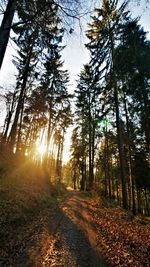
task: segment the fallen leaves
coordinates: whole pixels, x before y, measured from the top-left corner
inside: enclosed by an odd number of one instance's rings
[[[84,195],[79,195],[79,199],[75,197],[68,202],[67,206],[68,208],[64,208],[64,212],[68,213],[68,217],[81,227],[84,232],[87,236],[89,240],[95,240],[95,244],[92,244],[106,260],[110,264],[113,266],[120,266],[124,267],[127,266],[134,267],[138,266],[143,267],[148,267],[150,262],[150,226],[141,224],[130,214],[119,207],[113,208],[107,208],[102,205],[98,205],[98,203],[93,201],[89,199],[85,201]],[[71,209],[74,215],[70,216]]]
[[[98,252],[111,266],[130,267],[149,267],[150,257],[150,224],[142,224],[135,218],[119,207],[113,208],[106,207],[104,203],[99,204],[97,201],[95,202],[89,198],[85,198],[84,194],[79,192],[72,192],[66,200],[61,204],[59,209],[53,215],[54,209],[51,205],[51,215],[44,217],[41,213],[37,220],[33,221],[33,225],[29,227],[24,231],[19,235],[9,243],[3,241],[1,255],[3,258],[2,266],[7,266],[6,262],[9,262],[9,266],[13,265],[12,257],[24,260],[24,267],[27,259],[27,256],[23,259],[21,255],[27,254],[35,266],[57,266],[57,265],[66,267],[63,262],[63,258],[59,261],[60,255],[70,255],[65,257],[71,259],[72,255],[69,246],[60,247],[60,243],[56,239],[56,234],[63,222],[64,221],[59,219],[63,216],[68,219],[68,224],[72,225],[70,239],[75,239],[78,231],[82,233],[90,243],[92,248]],[[7,232],[7,228],[3,227],[4,231],[4,235],[7,240],[13,239],[13,233]],[[13,216],[17,219],[16,215],[11,216],[11,212],[6,214],[2,214],[2,217],[6,219],[8,216],[12,221]],[[82,255],[86,254],[86,248],[82,247]],[[75,264],[76,260],[72,258],[72,267],[76,266]],[[72,242],[72,251],[76,251],[79,247],[73,247]],[[71,241],[65,239],[66,244]],[[13,253],[9,259],[9,252]],[[4,205],[8,206],[5,199]],[[56,229],[56,232],[54,236],[54,229]]]
[[[97,239],[98,244],[99,248],[102,244],[102,249],[104,254],[107,259],[112,265],[119,266],[149,266],[150,258],[150,250],[149,252],[150,244],[150,230],[149,226],[144,226],[134,220],[130,221],[131,220],[126,220],[127,215],[129,214],[120,208],[111,208],[103,209],[99,208],[96,213],[92,213],[91,216],[95,217],[95,222],[97,225],[97,232],[98,230]],[[107,244],[107,249],[105,248]]]

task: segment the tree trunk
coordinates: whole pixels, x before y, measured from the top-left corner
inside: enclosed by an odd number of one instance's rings
[[[147,195],[149,194],[147,194],[147,190],[145,187],[144,192],[145,197],[146,209],[146,215],[149,216],[150,215],[149,208],[149,203]]]
[[[111,193],[112,195],[111,190],[111,184],[110,173],[110,169],[109,154],[109,147],[108,134],[107,125],[107,121],[106,123],[106,131],[105,136],[106,134],[105,138],[106,146],[106,170],[105,170],[107,174],[106,177],[107,175],[108,185],[108,193],[110,199],[111,197]]]
[[[73,188],[75,191],[77,187],[76,186],[76,179],[77,181],[76,176],[76,172],[74,168],[73,181]]]
[[[21,143],[21,132],[22,126],[23,114],[24,108],[23,110],[24,103],[24,101],[22,107],[22,108],[20,116],[20,121],[19,125],[18,134],[16,146],[16,152],[21,152],[22,148],[20,147]]]
[[[89,188],[90,190],[93,186],[93,179],[92,164],[92,148],[91,133],[91,122],[89,119]]]
[[[2,65],[4,57],[8,42],[10,34],[10,32],[13,20],[14,15],[16,8],[16,0],[8,0],[7,6],[5,11],[4,14],[0,29],[0,70]]]
[[[136,215],[136,210],[135,195],[135,191],[134,180],[132,166],[132,154],[131,152],[130,137],[129,123],[128,112],[127,105],[125,95],[124,93],[124,103],[126,118],[127,135],[128,140],[128,144],[129,160],[129,177],[130,189],[129,196],[131,193],[132,201],[132,210],[134,215]]]
[[[140,77],[141,83],[141,107],[142,105],[144,106],[144,110],[142,110],[142,114],[144,117],[144,129],[146,140],[146,148],[148,153],[150,153],[150,113],[149,98],[144,79],[144,75],[141,71],[139,67],[138,71],[139,70]]]
[[[10,127],[11,119],[14,111],[15,103],[16,92],[14,92],[13,95],[12,104],[11,102],[11,107],[10,107],[7,115],[5,120],[5,124],[3,134],[3,140],[4,144],[7,140],[9,127]]]
[[[138,209],[138,213],[141,214],[142,214],[142,210],[141,199],[141,189],[139,188],[137,188],[137,195]]]
[[[92,138],[92,130],[91,119],[91,115],[90,106],[89,108],[89,119],[88,117],[89,121],[89,189],[92,189],[94,180],[93,166],[92,161],[92,143],[93,145]]]
[[[3,139],[3,143],[5,143],[7,141],[7,137],[10,124],[12,116],[12,112],[11,109],[8,113],[7,117],[5,121],[4,131],[2,141]]]
[[[82,176],[80,184],[80,188],[83,192],[86,188],[87,190],[86,185],[86,158],[84,154],[82,157],[81,173]]]
[[[17,106],[14,120],[9,137],[9,141],[12,148],[13,148],[15,143],[17,131],[17,126],[19,118],[20,113],[23,107],[23,106],[25,95],[27,81],[30,69],[29,68],[32,55],[33,48],[34,44],[34,40],[30,48],[26,64],[24,71],[23,77],[23,81],[21,87],[21,89],[19,97]]]
[[[126,209],[128,208],[127,199],[126,179],[125,167],[124,150],[123,144],[121,127],[120,122],[120,112],[119,107],[118,90],[116,78],[115,67],[115,57],[114,40],[113,36],[112,29],[109,22],[109,36],[111,47],[111,56],[112,60],[111,65],[112,63],[111,70],[112,84],[114,92],[114,98],[116,117],[117,136],[118,142],[119,157],[120,163],[120,169],[122,185],[122,192],[123,208]]]
[[[47,165],[49,160],[49,149],[51,137],[51,127],[52,129],[51,120],[51,104],[50,102],[49,113],[48,128],[47,134],[46,147],[46,159],[44,160],[46,160],[45,164]]]
[[[115,105],[116,111],[116,123],[117,127],[118,143],[119,154],[120,164],[120,169],[122,185],[122,194],[123,204],[123,208],[127,209],[128,208],[127,199],[126,179],[125,168],[125,166],[124,151],[122,137],[122,133],[120,123],[120,119],[118,97],[118,92],[116,87],[115,85],[114,92]]]

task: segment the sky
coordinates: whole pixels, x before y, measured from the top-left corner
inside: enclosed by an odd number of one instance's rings
[[[69,91],[72,92],[75,88],[78,75],[84,63],[88,63],[89,57],[88,52],[84,46],[85,41],[86,43],[84,32],[86,26],[87,19],[82,20],[82,33],[79,29],[79,26],[74,28],[73,34],[68,34],[65,39],[64,43],[66,47],[63,52],[62,57],[64,61],[64,67],[69,70],[70,76],[70,82]],[[15,45],[11,40],[8,45],[1,71],[0,72],[0,93],[5,90],[12,90],[15,86],[15,80],[16,70],[12,62],[12,56],[15,52]],[[140,24],[143,26],[145,31],[150,32],[150,1],[147,8],[145,4],[146,0],[142,0],[140,5],[135,4],[135,1],[131,1],[130,7],[129,8],[131,12],[133,17],[141,16],[140,20]],[[71,134],[70,128],[67,132],[67,136],[64,149],[64,161],[68,160],[70,142]],[[5,106],[3,102],[0,95],[0,129],[1,130],[5,117]],[[150,33],[147,35],[150,40]]]
[[[65,67],[69,70],[71,79],[71,92],[75,88],[78,75],[84,64],[88,63],[89,59],[89,54],[87,50],[84,46],[84,43],[86,43],[84,34],[82,32],[81,34],[74,32],[70,38],[71,39],[66,40],[66,44],[67,46],[65,50],[63,55],[65,62]],[[135,1],[131,1],[130,10],[133,15],[133,17],[141,16],[140,21],[139,23],[143,26],[145,31],[149,32],[147,36],[150,40],[150,2],[149,4],[149,8],[147,7],[146,9],[145,5],[145,1],[143,0],[141,1],[141,6],[135,5]],[[67,137],[64,148],[64,161],[68,160],[69,151],[70,147],[70,143],[72,131],[71,132],[70,129],[67,132]],[[82,29],[86,29],[85,24]]]

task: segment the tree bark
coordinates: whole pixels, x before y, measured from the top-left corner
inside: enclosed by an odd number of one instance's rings
[[[14,15],[16,8],[16,0],[8,0],[7,6],[5,11],[4,14],[0,29],[0,70],[2,65],[4,57],[8,42],[10,34],[10,32],[13,20]]]
[[[125,95],[124,93],[124,103],[126,118],[127,135],[128,141],[128,145],[129,161],[129,177],[130,189],[129,196],[131,191],[132,203],[132,210],[134,215],[136,215],[136,211],[135,194],[135,189],[134,180],[132,166],[132,154],[131,152],[130,137],[129,123],[128,112],[127,105]]]
[[[122,185],[122,192],[123,208],[127,209],[128,208],[127,199],[126,179],[125,166],[124,151],[122,137],[122,133],[120,123],[120,116],[118,100],[118,92],[116,87],[115,85],[114,92],[115,105],[116,113],[116,124],[117,128],[118,142],[119,155],[120,163],[120,169]]]

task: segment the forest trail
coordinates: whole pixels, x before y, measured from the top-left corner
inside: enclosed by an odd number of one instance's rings
[[[16,244],[16,248],[13,248],[13,252],[8,263],[1,266],[18,267],[43,267],[94,267],[117,266],[133,266],[148,267],[150,260],[150,229],[149,225],[141,224],[125,211],[120,208],[114,208],[106,206],[106,203],[98,202],[87,196],[83,192],[71,191],[62,203],[58,206],[53,207],[45,217],[40,218],[30,226],[20,243]]]
[[[69,194],[64,203],[60,207],[60,211],[57,210],[57,223],[54,227],[53,232],[56,238],[52,241],[54,241],[50,248],[47,252],[43,265],[44,266],[81,267],[103,267],[108,266],[104,261],[96,248],[96,243],[95,226],[92,222],[92,216],[89,211],[90,211],[89,202],[85,200],[85,196],[83,193],[74,191]]]

